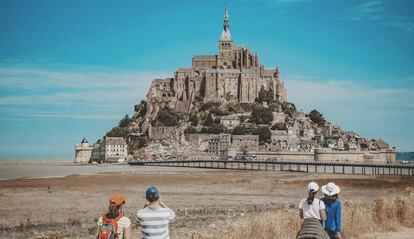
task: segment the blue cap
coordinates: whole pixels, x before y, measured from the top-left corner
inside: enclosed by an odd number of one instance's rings
[[[149,186],[146,191],[146,197],[149,198],[158,198],[160,195],[160,193],[159,189],[155,186]]]

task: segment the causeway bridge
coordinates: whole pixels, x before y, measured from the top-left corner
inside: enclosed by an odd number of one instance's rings
[[[131,165],[151,166],[174,167],[203,168],[210,169],[242,170],[283,171],[290,171],[316,173],[328,173],[351,174],[374,175],[389,175],[414,176],[414,165],[392,164],[366,163],[331,162],[309,161],[282,161],[268,160],[264,161],[256,160],[160,160],[139,160],[127,162]]]

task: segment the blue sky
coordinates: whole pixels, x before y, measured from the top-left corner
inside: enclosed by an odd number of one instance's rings
[[[50,158],[73,158],[75,144],[85,136],[93,142],[103,135],[126,113],[132,114],[134,104],[145,97],[146,91],[152,79],[172,75],[176,68],[191,65],[191,57],[195,54],[216,54],[217,42],[222,30],[224,0],[142,1],[126,1],[2,0],[0,7],[0,158],[23,158],[27,157]],[[341,1],[335,0],[229,0],[231,34],[236,43],[246,45],[258,52],[262,64],[268,67],[280,66],[282,79],[288,89],[289,100],[305,111],[317,108],[331,121],[340,125],[345,129],[352,129],[367,137],[382,137],[399,150],[414,151],[414,128],[411,123],[414,116],[414,1],[394,0]]]

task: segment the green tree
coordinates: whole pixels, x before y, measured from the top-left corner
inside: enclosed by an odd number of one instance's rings
[[[110,131],[106,133],[106,136],[113,137],[121,137],[126,138],[129,133],[129,132],[126,127],[115,127],[110,130]]]
[[[251,121],[257,124],[270,124],[273,120],[273,115],[271,109],[260,106],[255,106],[257,107],[254,107],[252,112],[251,115]]]
[[[245,135],[249,132],[247,132],[247,128],[244,126],[238,126],[234,128],[232,132],[233,135]]]
[[[119,125],[117,126],[121,127],[125,127],[129,125],[132,120],[129,116],[130,115],[126,114],[123,119],[122,118],[119,122]]]
[[[208,127],[203,127],[200,131],[199,133],[202,134],[213,134],[228,133],[227,129],[222,125],[212,125]]]
[[[197,126],[199,122],[199,118],[198,118],[197,114],[193,113],[189,115],[189,121],[191,124],[191,126]]]
[[[194,134],[198,133],[197,129],[193,127],[189,126],[191,127],[187,127],[184,131],[185,134]]]
[[[280,122],[275,124],[271,127],[271,130],[286,130],[286,126],[285,123]]]
[[[144,117],[147,111],[147,102],[143,100],[142,100],[138,107],[137,106],[138,110],[138,115],[142,118]]]
[[[212,126],[214,123],[214,121],[211,113],[210,113],[204,123],[204,126]]]
[[[322,114],[318,111],[315,109],[311,111],[308,115],[312,122],[318,124],[319,127],[323,127],[325,125],[326,121]]]
[[[165,107],[158,112],[156,121],[156,125],[159,126],[179,126],[180,122],[180,116],[175,112],[169,108],[167,107]]]
[[[296,107],[293,103],[287,102],[283,102],[282,105],[282,111],[286,114],[290,116],[288,117],[292,117],[293,113],[296,111]]]
[[[210,110],[214,107],[219,107],[220,105],[220,103],[219,102],[215,102],[209,101],[211,102],[207,102],[201,105],[199,110],[202,111],[206,111]]]
[[[266,127],[259,127],[255,129],[253,134],[255,134],[259,135],[259,142],[262,146],[265,143],[270,143],[271,141],[271,134],[270,130]]]
[[[258,97],[256,102],[260,103],[267,102],[269,104],[273,102],[274,100],[274,94],[272,90],[266,91],[268,90],[261,89],[259,92]]]

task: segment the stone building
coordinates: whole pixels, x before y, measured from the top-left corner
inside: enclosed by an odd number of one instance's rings
[[[92,154],[91,158],[91,162],[104,163],[105,151],[104,147],[101,147],[101,139],[99,139],[93,146]]]
[[[237,150],[237,151],[241,151],[245,148],[246,150],[253,151],[257,151],[259,146],[259,135],[232,135],[231,147]]]
[[[89,144],[86,138],[83,138],[83,139],[80,145],[78,144],[75,145],[75,158],[74,163],[79,163],[84,164],[89,163],[90,160],[92,155],[93,146],[89,145]]]
[[[239,46],[234,43],[230,33],[229,16],[226,5],[224,16],[223,30],[218,43],[218,54],[212,55],[195,55],[192,59],[192,64],[191,68],[179,68],[174,72],[174,77],[163,79],[155,79],[152,83],[147,95],[148,106],[147,111],[146,118],[153,118],[162,107],[168,106],[178,112],[188,113],[191,109],[192,104],[194,100],[226,102],[253,103],[258,96],[260,91],[267,91],[272,93],[274,99],[283,102],[287,102],[287,92],[280,78],[280,72],[279,67],[269,69],[260,64],[259,58],[258,54],[253,52],[248,48],[244,46]],[[146,131],[150,120],[145,119],[141,131]]]
[[[234,115],[229,115],[227,116],[221,116],[220,119],[220,124],[221,124],[227,128],[229,129],[233,129],[238,126],[240,125],[241,121],[239,117]]]
[[[228,154],[228,150],[231,142],[231,135],[229,134],[219,134],[217,135],[210,135],[208,143],[208,153],[212,153],[218,156],[222,159],[227,159]]]
[[[108,163],[113,162],[117,162],[120,160],[125,160],[128,156],[128,147],[126,142],[124,138],[122,137],[105,137],[100,145],[100,150],[104,152],[105,152],[103,162]]]

